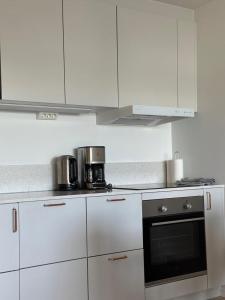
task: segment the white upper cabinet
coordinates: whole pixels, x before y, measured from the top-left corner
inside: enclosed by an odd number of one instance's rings
[[[98,197],[91,197],[87,199],[87,223],[88,245],[88,256],[92,256],[123,251],[138,249],[143,248],[142,233],[142,206],[141,195],[134,194],[132,195],[121,195]]]
[[[121,107],[133,104],[159,106],[177,106],[177,23],[176,19],[150,13],[122,7],[118,7],[118,62],[119,84],[119,106]]]
[[[224,213],[225,215],[224,206],[224,188],[215,188],[211,189],[205,190],[205,219],[206,235],[207,257],[208,283],[208,289],[216,288],[220,286],[225,284],[225,226]]]
[[[197,55],[196,51],[197,37],[196,23],[194,21],[190,22],[186,21],[178,21],[178,107],[191,108],[197,111]]]
[[[7,204],[5,205],[0,205],[0,272],[5,272],[19,269],[19,235],[18,230],[19,232],[18,223],[18,204]]]
[[[93,106],[114,107],[118,107],[117,74],[117,51],[116,28],[116,5],[102,0],[64,0],[64,27],[65,49],[65,73],[66,95],[66,104]]]
[[[86,213],[85,198],[77,198],[66,200],[65,199],[54,201],[42,201],[30,203],[24,203],[20,204],[20,264],[22,268],[63,261],[86,257]]]
[[[2,95],[2,99],[7,100],[13,100],[35,102],[58,103],[65,103],[64,85],[63,48],[62,11],[62,0],[0,0],[0,21],[1,65]]]

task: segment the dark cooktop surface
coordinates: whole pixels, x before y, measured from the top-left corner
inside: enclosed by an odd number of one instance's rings
[[[198,184],[193,184],[187,185],[189,184],[182,185],[178,185],[174,184],[168,185],[164,183],[147,183],[145,184],[135,184],[123,185],[119,185],[113,186],[114,189],[118,189],[133,190],[149,190],[156,189],[177,188],[188,187],[199,186],[203,186],[203,184],[202,183]]]
[[[137,184],[121,185],[117,185],[112,187],[115,189],[138,190],[142,190],[157,189],[161,189],[168,188],[168,186],[164,183],[148,183],[144,184]],[[175,187],[176,187],[175,184],[174,186],[170,186],[170,188]]]

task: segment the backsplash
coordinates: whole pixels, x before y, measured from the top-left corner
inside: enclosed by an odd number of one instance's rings
[[[49,165],[12,165],[10,166],[0,166],[0,193],[26,192],[32,191],[49,190],[53,188],[54,184],[54,180],[52,167]]]
[[[150,162],[136,163],[133,162],[129,163],[110,163],[106,164],[105,168],[106,174],[106,181],[115,185],[126,184],[130,184],[153,183],[164,183],[166,180],[166,171],[164,162]]]
[[[55,186],[55,172],[51,165],[11,165],[9,166],[0,166],[0,193],[28,192],[33,191],[52,190]],[[105,167],[107,183],[118,184],[151,183],[158,183],[165,182],[165,162],[150,162],[136,163],[130,162],[132,163],[107,163]]]

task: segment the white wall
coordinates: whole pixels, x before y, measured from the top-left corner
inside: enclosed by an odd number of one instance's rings
[[[170,158],[172,149],[171,138],[171,126],[169,125],[154,128],[132,127],[119,127],[97,126],[95,122],[95,115],[71,116],[59,116],[58,121],[38,121],[35,114],[13,113],[0,112],[0,165],[43,164],[49,164],[53,157],[64,154],[73,154],[73,149],[80,146],[89,145],[102,145],[106,146],[107,162],[141,162],[162,161]]]
[[[185,175],[190,176],[212,176],[216,178],[219,183],[225,183],[225,38],[224,34],[225,22],[225,0],[213,0],[207,4],[203,6],[197,11],[198,33],[198,115],[196,119],[192,121],[182,121],[173,125],[173,150],[179,150],[183,155],[185,162]]]

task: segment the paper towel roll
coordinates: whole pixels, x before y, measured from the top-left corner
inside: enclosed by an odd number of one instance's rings
[[[168,185],[176,183],[176,181],[180,180],[182,179],[184,175],[183,174],[183,159],[175,159],[173,160],[169,160],[166,162],[167,170],[167,183]]]

